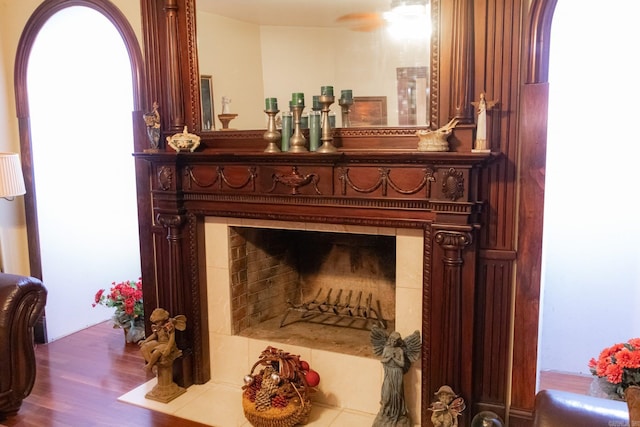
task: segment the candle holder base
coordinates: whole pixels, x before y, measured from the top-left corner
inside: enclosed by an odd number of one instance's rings
[[[263,135],[263,139],[269,143],[263,152],[270,153],[277,153],[282,151],[278,146],[276,142],[281,140],[281,133],[276,129],[275,118],[279,110],[264,110],[268,117],[268,121],[267,130]]]

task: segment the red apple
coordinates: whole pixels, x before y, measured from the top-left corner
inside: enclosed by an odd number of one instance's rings
[[[318,373],[316,371],[309,369],[305,376],[307,382],[310,387],[314,387],[318,385],[320,381],[320,377]]]

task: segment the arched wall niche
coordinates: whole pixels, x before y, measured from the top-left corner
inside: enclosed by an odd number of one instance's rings
[[[50,0],[41,3],[34,11],[25,25],[18,44],[14,70],[14,83],[22,165],[25,181],[26,193],[24,197],[30,269],[30,274],[35,277],[42,278],[42,270],[37,215],[37,200],[34,182],[32,144],[27,86],[27,71],[29,59],[33,45],[40,30],[51,17],[63,9],[74,6],[88,7],[104,15],[114,26],[121,36],[130,58],[134,110],[131,114],[135,129],[143,128],[141,107],[145,104],[142,87],[144,69],[142,52],[134,31],[127,19],[115,5],[107,0]],[[146,139],[144,135],[136,132],[133,137],[134,141],[133,151],[143,149]],[[144,203],[139,208],[139,217],[148,215],[144,210]],[[45,328],[42,321],[38,328]],[[141,166],[136,161],[136,170]],[[141,197],[144,198],[146,193],[142,192]],[[136,186],[139,193],[140,187]]]

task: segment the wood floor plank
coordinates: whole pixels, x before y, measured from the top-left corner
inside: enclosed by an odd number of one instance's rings
[[[155,377],[143,370],[144,362],[137,345],[124,343],[123,331],[111,328],[111,322],[105,322],[44,345],[38,345],[36,349],[37,373],[33,391],[24,401],[18,414],[0,421],[2,425],[9,427],[110,427],[119,426],[146,427],[205,427],[205,425],[120,402],[116,398]]]

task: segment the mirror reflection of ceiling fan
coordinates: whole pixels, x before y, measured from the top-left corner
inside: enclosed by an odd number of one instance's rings
[[[356,12],[343,15],[337,18],[336,22],[349,28],[354,31],[368,32],[377,30],[389,24],[392,25],[397,24],[401,25],[421,19],[425,19],[428,15],[427,7],[430,0],[391,0],[390,9],[384,12]]]

